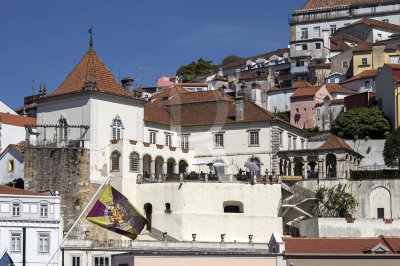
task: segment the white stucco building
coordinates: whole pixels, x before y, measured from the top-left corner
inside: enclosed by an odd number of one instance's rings
[[[44,265],[48,262],[53,252],[57,249],[62,237],[60,210],[60,197],[48,195],[0,185],[0,252],[6,250],[14,262],[16,266],[21,266],[24,258],[27,266]],[[58,256],[48,265],[58,265]]]
[[[278,214],[281,187],[276,181],[266,185],[268,175],[272,175],[271,180],[276,177],[279,161],[277,157],[277,150],[306,147],[308,134],[279,119],[264,109],[240,97],[234,99],[218,91],[189,92],[183,88],[176,86],[169,87],[147,101],[136,98],[124,91],[91,47],[86,54],[59,88],[38,102],[38,139],[29,143],[30,147],[72,148],[77,147],[88,149],[90,153],[90,182],[99,184],[109,173],[113,176],[111,184],[129,198],[149,219],[149,228],[154,227],[179,240],[191,240],[194,232],[200,241],[220,241],[220,234],[226,234],[226,241],[248,241],[248,235],[253,235],[255,241],[266,241],[271,232],[282,232],[282,221]],[[247,160],[259,166],[258,177],[251,175],[239,175]],[[208,165],[192,165],[197,161],[201,161]],[[109,237],[120,237],[110,233]],[[214,168],[209,167],[217,162]]]
[[[1,153],[0,158],[0,184],[5,184],[13,181],[19,179],[24,179],[24,156],[25,142],[21,142],[16,145],[15,144],[11,144]]]

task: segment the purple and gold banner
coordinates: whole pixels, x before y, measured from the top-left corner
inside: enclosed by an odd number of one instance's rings
[[[143,228],[147,223],[147,220],[143,216],[129,201],[125,196],[113,188],[108,184],[93,208],[86,218],[89,221],[104,228],[125,236],[134,240],[141,232]]]

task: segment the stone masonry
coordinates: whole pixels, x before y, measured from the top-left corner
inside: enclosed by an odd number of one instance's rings
[[[58,191],[61,198],[61,214],[63,218],[64,231],[68,231],[71,227],[96,191],[100,185],[90,183],[89,178],[89,150],[81,148],[31,148],[27,147],[25,153],[25,188],[32,191],[40,191],[49,190]],[[90,231],[88,239],[106,239],[106,230],[92,224],[84,219],[92,207],[90,207],[71,234],[71,238],[85,238],[84,231]]]

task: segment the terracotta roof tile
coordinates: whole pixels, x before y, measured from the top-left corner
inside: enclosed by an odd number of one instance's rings
[[[324,8],[342,6],[346,6],[356,4],[360,5],[374,3],[377,1],[375,0],[310,0],[301,8],[302,10],[311,9]],[[392,0],[382,0],[379,2],[387,2],[389,3],[394,1]]]
[[[326,84],[326,88],[330,94],[337,93],[342,93],[353,94],[357,94],[358,92],[353,91],[349,89],[341,87],[339,84]]]
[[[295,93],[291,96],[291,98],[302,97],[309,96],[313,96],[320,90],[321,86],[313,86],[311,87],[306,87],[298,88]]]
[[[22,141],[17,144],[12,144],[8,145],[10,146],[16,150],[21,156],[24,156],[25,150],[25,141]]]
[[[132,96],[123,89],[93,49],[91,47],[83,57],[64,81],[59,87],[59,88],[49,95],[48,97],[72,93],[82,91],[86,80],[90,80],[90,77],[95,77],[96,79],[98,91],[112,94],[132,98]]]
[[[337,136],[333,135],[332,137],[328,139],[325,143],[318,148],[316,149],[319,150],[330,150],[341,149],[345,149],[354,153],[355,153],[359,154],[353,150],[343,139]]]
[[[331,104],[336,104],[343,103],[344,105],[344,98],[340,99],[335,99],[331,100]]]
[[[399,248],[400,241],[400,237],[394,237],[390,238],[384,237],[376,237],[372,238],[281,238],[285,243],[285,253],[288,254],[359,254],[370,253],[373,248],[380,244],[386,247],[390,250],[389,253],[393,254],[396,249],[391,246],[392,244]]]
[[[372,70],[366,70],[351,78],[346,80],[340,84],[343,84],[354,81],[355,80],[360,80],[362,79],[376,77],[378,74],[378,70],[376,69]]]
[[[42,196],[48,196],[50,195],[40,193],[17,188],[7,186],[3,185],[0,185],[0,195],[25,195]]]
[[[336,34],[340,34],[342,31],[359,25],[362,24],[369,26],[374,26],[376,27],[388,29],[394,31],[400,32],[400,26],[395,24],[390,23],[377,20],[368,18],[364,18],[351,24],[347,26],[340,28],[336,31]],[[362,0],[364,1],[366,0]],[[387,0],[389,1],[391,0]]]
[[[1,123],[20,127],[24,127],[24,125],[32,125],[36,124],[37,119],[35,118],[28,117],[17,115],[10,114],[6,113],[1,113],[0,111],[0,119]]]

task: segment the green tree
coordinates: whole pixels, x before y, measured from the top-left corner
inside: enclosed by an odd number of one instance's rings
[[[381,111],[376,107],[374,108],[356,108],[344,113],[340,114],[337,118],[333,123],[331,128],[331,132],[336,135],[343,138],[350,139],[361,139],[380,138],[384,138],[384,134],[390,130],[390,126],[389,122]]]
[[[204,58],[197,59],[197,63],[195,62],[194,61],[187,65],[184,65],[179,68],[176,73],[177,76],[181,77],[183,82],[186,82],[192,80],[198,75],[204,74],[208,72],[217,68],[217,66],[212,64],[212,61],[208,61],[203,59]]]
[[[399,169],[400,171],[400,128],[399,128],[391,135],[386,139],[384,147],[383,155],[385,164],[389,167],[395,167]]]
[[[318,189],[316,195],[317,200],[319,200],[320,208],[320,214],[324,217],[340,217],[344,218],[351,217],[355,209],[357,203],[354,197],[351,193],[346,192],[346,186],[342,184],[332,187],[328,188],[323,186]]]
[[[277,112],[276,115],[280,118],[289,123],[290,123],[290,111],[285,111],[287,112]]]
[[[224,66],[232,63],[242,59],[242,58],[235,55],[230,55],[226,57],[222,60],[222,61],[221,65]]]

